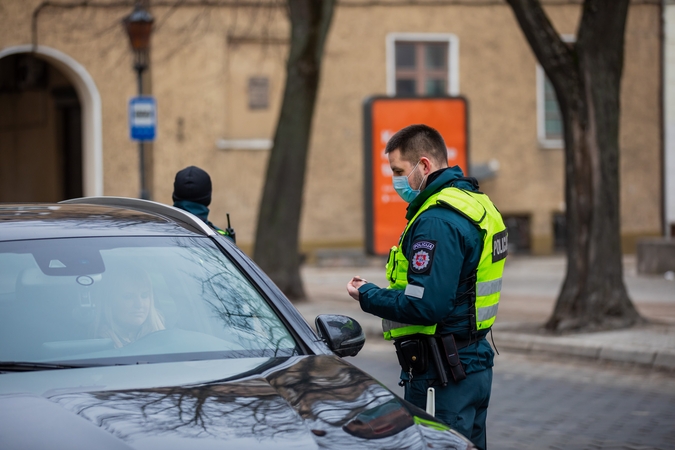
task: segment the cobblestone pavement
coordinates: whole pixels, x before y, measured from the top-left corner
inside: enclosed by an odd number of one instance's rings
[[[489,411],[488,430],[491,450],[580,449],[675,449],[675,377],[669,373],[645,369],[637,366],[570,359],[553,359],[539,356],[503,353],[497,360],[494,372],[493,395]]]
[[[587,360],[578,358],[557,359],[538,355],[504,352],[496,358],[492,397],[488,417],[488,441],[490,450],[599,449],[643,450],[648,449],[675,450],[675,376],[669,372],[646,369],[640,366]],[[403,391],[397,384],[399,371],[392,347],[386,343],[370,341],[358,357],[347,360],[370,373],[401,396]]]

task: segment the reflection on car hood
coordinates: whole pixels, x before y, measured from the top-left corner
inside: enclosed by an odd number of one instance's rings
[[[304,356],[287,358],[227,360],[49,371],[0,375],[0,449],[77,449],[82,448],[119,449],[185,449],[238,448],[252,449],[384,448],[468,448],[468,441],[434,421],[432,417],[397,397],[366,374],[334,356]],[[150,374],[156,377],[153,385]]]

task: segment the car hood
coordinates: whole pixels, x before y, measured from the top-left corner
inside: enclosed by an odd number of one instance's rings
[[[216,449],[226,443],[229,448],[263,449],[374,448],[469,448],[469,442],[424,412],[396,396],[368,375],[337,357],[324,355],[283,358],[258,358],[58,370],[0,374],[0,448],[7,449],[149,449]]]

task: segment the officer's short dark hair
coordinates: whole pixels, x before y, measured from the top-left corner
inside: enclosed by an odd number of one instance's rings
[[[386,154],[399,149],[404,160],[415,163],[423,156],[427,157],[433,160],[442,167],[447,166],[447,149],[444,140],[438,131],[433,128],[423,124],[414,124],[406,127],[395,133],[389,140],[385,149]]]

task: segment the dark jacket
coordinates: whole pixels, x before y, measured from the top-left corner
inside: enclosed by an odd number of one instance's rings
[[[359,289],[361,307],[364,311],[389,320],[418,325],[438,324],[437,333],[454,333],[458,339],[469,339],[471,330],[469,315],[476,314],[470,303],[468,292],[475,289],[475,279],[471,278],[478,265],[483,243],[481,233],[469,220],[454,210],[439,205],[424,211],[413,223],[401,245],[406,258],[411,261],[411,249],[414,243],[422,241],[435,241],[435,248],[424,273],[416,273],[410,264],[407,276],[407,283],[425,288],[422,298],[407,296],[403,290],[382,289],[370,282]],[[443,189],[452,186],[477,192],[477,184],[465,179],[458,165],[432,173],[427,186],[409,205],[406,216],[409,221],[429,196]],[[493,365],[494,352],[485,338],[459,351],[461,360],[467,373],[483,370]],[[488,331],[482,330],[477,336],[484,337]],[[427,376],[435,376],[432,369]]]
[[[202,204],[195,202],[187,200],[178,200],[174,202],[173,206],[191,213],[199,218],[218,233],[227,237],[234,241],[234,238],[228,231],[220,229],[208,220],[208,215],[210,211],[208,207]]]

